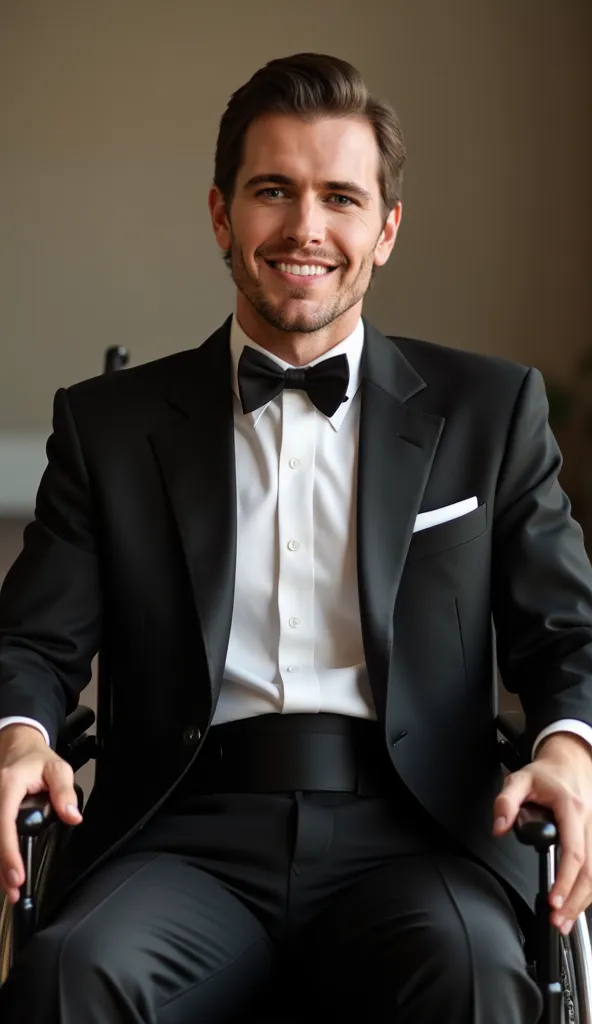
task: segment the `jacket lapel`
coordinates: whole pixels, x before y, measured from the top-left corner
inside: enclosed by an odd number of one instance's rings
[[[208,665],[213,701],[217,699],[225,664],[233,609],[236,554],[236,485],[230,350],[229,346],[230,324],[230,319],[192,354],[184,372],[168,383],[166,393],[171,417],[149,437],[161,471],[179,533],[189,573]]]
[[[358,584],[362,630],[367,668],[377,711],[380,717],[384,714],[393,635],[393,616],[398,589],[413,529],[444,422],[442,417],[414,409],[407,402],[427,385],[409,363],[392,340],[385,338],[365,320],[365,338],[361,369],[362,383],[358,470],[357,529]]]

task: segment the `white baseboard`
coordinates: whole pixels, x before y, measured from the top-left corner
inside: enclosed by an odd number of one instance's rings
[[[47,463],[45,448],[48,435],[8,433],[0,433],[0,517],[13,517],[30,516],[34,509],[36,495],[40,480]]]

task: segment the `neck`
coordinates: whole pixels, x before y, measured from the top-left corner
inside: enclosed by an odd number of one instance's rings
[[[240,301],[243,297],[239,292],[236,309],[237,320],[244,333],[253,341],[291,366],[303,366],[313,361],[337,345],[353,332],[361,316],[361,303],[357,304],[321,330],[312,333],[282,331],[272,326],[256,312],[251,304]]]

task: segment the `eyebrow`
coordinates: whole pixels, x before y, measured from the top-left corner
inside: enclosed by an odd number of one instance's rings
[[[353,181],[333,181],[324,181],[320,183],[321,188],[326,191],[352,194],[364,201],[369,202],[373,200],[372,194],[357,183]],[[261,184],[270,183],[282,185],[294,186],[296,182],[288,176],[276,173],[259,174],[252,177],[244,184],[244,191],[249,190],[254,188]]]

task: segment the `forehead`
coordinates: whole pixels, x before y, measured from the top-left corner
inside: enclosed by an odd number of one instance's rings
[[[245,139],[242,164],[238,176],[238,186],[256,174],[283,174],[303,184],[331,180],[350,180],[378,193],[379,189],[378,175],[379,151],[371,124],[362,119],[345,117],[341,118],[324,117],[308,121],[296,116],[279,114],[267,114],[256,119],[248,128]]]

